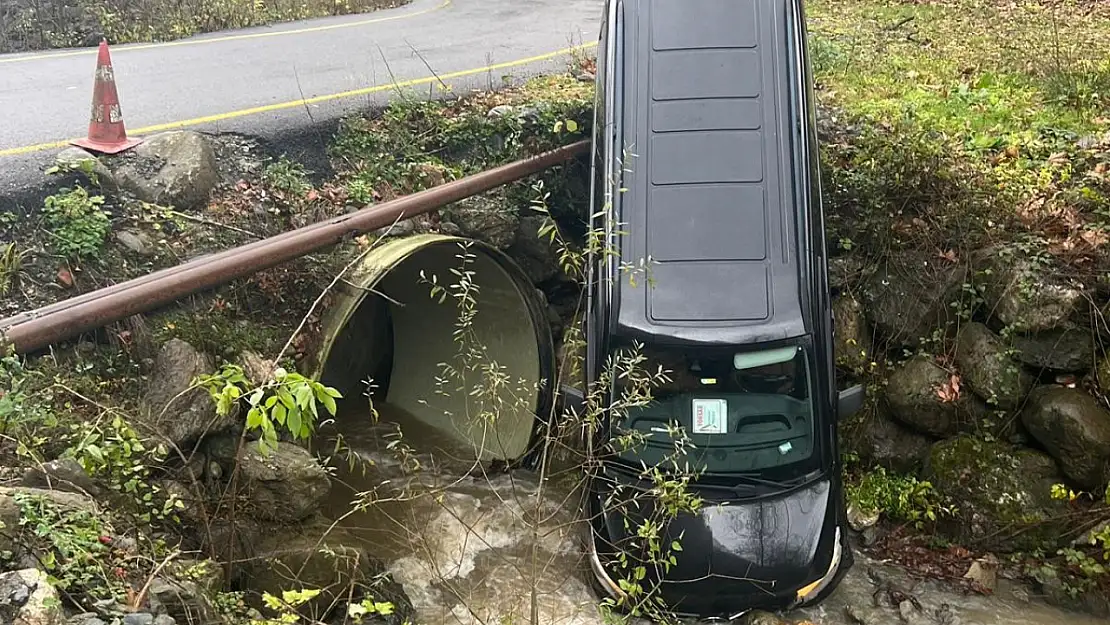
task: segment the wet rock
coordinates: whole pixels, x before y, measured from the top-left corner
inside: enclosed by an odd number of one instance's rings
[[[0,622],[16,625],[63,625],[66,619],[58,592],[50,583],[46,573],[35,569],[26,569],[0,574]]]
[[[986,548],[1006,552],[1051,548],[1059,541],[1063,529],[1060,518],[1067,504],[1051,499],[1051,486],[1062,479],[1055,462],[1048,455],[1029,449],[1018,449],[1002,443],[980,440],[966,435],[935,443],[928,457],[924,473],[941,496],[957,506],[956,519],[945,522],[945,531],[956,540]]]
[[[967,386],[988,403],[1004,409],[1013,409],[1018,407],[1034,384],[1034,379],[1011,355],[1001,339],[981,323],[969,323],[961,329],[956,345],[956,360]]]
[[[309,452],[291,443],[279,442],[276,449],[265,455],[255,442],[245,446],[240,457],[240,473],[248,508],[247,512],[256,518],[281,523],[294,523],[307,518],[317,511],[330,490],[330,482],[326,471]]]
[[[1054,329],[1073,317],[1084,298],[1082,290],[1070,286],[1056,280],[1050,270],[1030,260],[996,255],[989,263],[991,273],[984,285],[984,297],[989,311],[1001,322],[1021,332],[1033,332]]]
[[[161,348],[152,372],[148,391],[143,402],[143,413],[137,424],[152,434],[164,437],[184,450],[187,443],[191,443],[203,437],[232,429],[239,423],[234,412],[225,417],[217,416],[215,404],[205,389],[197,388],[185,392],[197,376],[211,373],[216,369],[212,359],[180,339],[172,339]]]
[[[91,183],[109,192],[119,189],[118,182],[109,168],[91,153],[81,148],[74,146],[64,150],[55,157],[55,165],[66,169],[78,171],[85,175]]]
[[[412,604],[403,590],[385,570],[384,565],[369,555],[364,548],[349,546],[358,543],[345,534],[322,525],[307,528],[301,533],[290,536],[288,532],[270,537],[255,556],[242,565],[240,585],[258,593],[269,592],[280,596],[280,591],[292,588],[321,589],[320,595],[306,604],[304,612],[321,620],[348,596],[358,596],[364,593],[378,601],[394,603],[394,612],[389,621],[399,623],[411,618],[414,612]]]
[[[872,358],[871,330],[864,314],[862,304],[853,296],[844,294],[834,300],[832,308],[834,325],[834,352],[837,365],[848,370],[866,369]]]
[[[739,625],[789,625],[789,622],[772,613],[758,610],[756,610],[746,615],[739,620]]]
[[[932,444],[933,440],[888,417],[883,411],[879,411],[871,418],[865,422],[851,440],[853,449],[866,461],[900,473],[910,473],[919,470]]]
[[[1036,567],[1033,573],[1037,591],[1044,599],[1046,603],[1071,611],[1088,613],[1098,617],[1110,617],[1110,598],[1096,587],[1085,590],[1079,590],[1076,584],[1067,582],[1054,567]]]
[[[118,242],[123,246],[136,254],[145,256],[153,253],[153,244],[149,237],[143,233],[133,231],[125,230],[116,233],[115,236]]]
[[[207,202],[210,193],[219,181],[218,167],[215,153],[208,139],[199,133],[187,131],[174,131],[151,136],[125,156],[118,159],[115,171],[122,187],[144,201],[186,209],[201,207]]]
[[[151,583],[148,593],[151,606],[180,623],[216,623],[220,617],[210,595],[197,582],[190,580],[177,580],[171,581],[156,577]]]
[[[892,417],[917,431],[936,437],[950,436],[966,428],[971,420],[969,402],[964,393],[942,396],[946,388],[951,390],[951,373],[938,365],[928,355],[919,355],[912,358],[893,371],[888,378],[884,396]]]
[[[68,625],[108,625],[105,621],[100,618],[96,613],[81,613],[71,617],[67,624]]]
[[[546,222],[546,218],[538,215],[530,215],[520,219],[514,241],[507,251],[508,255],[516,261],[530,278],[534,284],[539,284],[557,276],[560,271],[555,248],[547,237],[541,236],[540,232]]]
[[[155,619],[154,615],[147,613],[132,613],[124,616],[122,620],[122,625],[153,625]]]
[[[1014,337],[1013,346],[1017,351],[1018,360],[1029,367],[1039,370],[1043,369],[1065,372],[1079,372],[1088,370],[1094,365],[1094,355],[1093,338],[1090,332],[1074,325],[1070,325],[1065,327],[1032,334],[1022,334]]]
[[[1110,412],[1103,408],[1096,399],[1081,390],[1054,386],[1045,386],[1034,390],[1021,416],[1022,422],[1030,433],[1059,462],[1064,474],[1086,489],[1094,489],[1100,492],[1110,478]]]
[[[479,195],[465,199],[442,211],[443,217],[457,225],[461,235],[483,241],[501,250],[507,250],[517,239],[517,233],[521,221],[515,210],[508,206],[506,200],[497,196],[489,197]]]
[[[943,330],[955,318],[951,304],[960,299],[962,286],[967,276],[966,268],[943,266],[927,256],[905,255],[882,266],[865,282],[861,299],[877,332],[892,345],[916,345],[922,337],[930,336],[939,329]]]
[[[22,478],[21,485],[30,488],[78,493],[85,493],[94,497],[101,495],[103,491],[84,470],[82,466],[73,458],[61,458],[46,463],[40,466],[28,469]]]

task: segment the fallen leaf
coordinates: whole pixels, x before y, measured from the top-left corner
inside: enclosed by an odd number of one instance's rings
[[[318,193],[314,188],[308,191],[306,196],[306,200],[310,202],[316,201],[319,197]]]

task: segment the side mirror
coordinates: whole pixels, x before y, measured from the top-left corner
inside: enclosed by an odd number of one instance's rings
[[[569,409],[578,415],[584,414],[586,401],[584,392],[579,389],[565,385],[560,388],[559,397],[558,395],[556,406],[560,415]]]
[[[862,408],[865,398],[865,389],[863,385],[856,385],[838,392],[838,416],[842,418],[853,414],[857,412]]]

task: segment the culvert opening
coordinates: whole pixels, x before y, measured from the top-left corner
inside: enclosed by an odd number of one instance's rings
[[[555,357],[546,315],[526,274],[499,250],[472,240],[463,251],[464,239],[439,235],[422,235],[390,241],[368,255],[346,283],[324,320],[322,349],[317,356],[317,378],[343,392],[345,413],[364,405],[368,391],[385,419],[393,412],[409,416],[471,451],[479,461],[515,461],[528,455],[536,441],[534,437],[552,406]],[[467,272],[473,305],[464,339],[460,332],[460,320],[468,314],[457,297],[460,272]],[[433,296],[430,281],[434,276],[446,292]],[[465,349],[470,355],[469,368],[459,354]]]

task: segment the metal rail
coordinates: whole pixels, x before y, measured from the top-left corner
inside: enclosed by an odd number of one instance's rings
[[[155,310],[191,294],[210,289],[275,266],[340,242],[346,238],[388,226],[397,220],[410,218],[539,172],[568,160],[588,150],[590,142],[586,140],[355,212],[201,258],[125,282],[0,320],[0,342],[13,345],[17,353],[25,354],[134,315]]]

